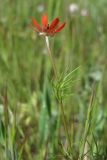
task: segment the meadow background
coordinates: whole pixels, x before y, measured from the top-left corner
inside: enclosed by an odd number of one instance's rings
[[[80,159],[89,160],[107,160],[107,73],[107,8],[107,0],[22,0],[0,0],[0,160],[69,160],[71,159],[76,160]],[[66,116],[67,124],[71,140],[72,150],[69,150],[66,136],[60,114],[59,107],[52,86],[52,67],[48,56],[44,38],[38,36],[30,27],[32,16],[41,24],[41,18],[44,13],[48,13],[49,21],[50,22],[56,17],[60,18],[61,22],[66,22],[66,25],[64,29],[54,37],[49,37],[52,53],[56,63],[57,71],[59,74],[69,72],[79,67],[75,73],[75,80],[77,80],[70,88],[70,93],[74,94],[64,98],[64,111]]]

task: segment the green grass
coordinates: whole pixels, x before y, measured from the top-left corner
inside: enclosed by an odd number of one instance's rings
[[[70,13],[69,8],[70,4],[74,2],[70,0],[46,0],[0,0],[0,160],[69,160],[107,160],[107,104],[107,77],[106,73],[107,63],[107,23],[106,19],[107,15],[107,4],[106,0],[95,0],[85,1],[75,0],[75,2],[79,7],[79,11],[75,13]],[[50,23],[55,17],[59,17],[62,22],[66,21],[66,27],[54,37],[49,37],[51,51],[56,63],[57,72],[59,76],[59,81],[53,82],[53,70],[48,55],[45,43],[44,38],[37,36],[30,27],[31,21],[31,17],[33,17],[41,24],[41,18],[43,13],[48,13]],[[67,122],[66,126],[71,142],[71,147],[69,144],[64,128],[58,101],[56,97],[55,93],[60,93],[62,97],[65,117]],[[85,8],[88,12],[88,16],[81,16],[80,11]],[[75,75],[71,72],[78,67],[80,67],[75,71]],[[39,11],[39,7],[43,7],[43,11]],[[69,91],[65,89],[67,84]]]

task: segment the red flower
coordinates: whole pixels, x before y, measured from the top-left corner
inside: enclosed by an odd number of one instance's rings
[[[43,15],[42,18],[42,27],[39,25],[37,21],[33,18],[32,17],[33,27],[32,25],[33,30],[35,30],[38,34],[39,32],[39,35],[49,36],[53,36],[57,33],[59,32],[64,28],[65,24],[66,23],[62,23],[59,27],[59,18],[55,18],[49,26],[48,22],[48,18],[47,15]]]

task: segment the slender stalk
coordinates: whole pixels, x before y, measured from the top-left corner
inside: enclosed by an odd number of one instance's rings
[[[82,159],[84,155],[85,146],[87,142],[87,137],[91,127],[91,117],[94,105],[93,107],[93,104],[95,96],[95,84],[93,84],[92,94],[91,95],[88,109],[87,114],[85,125],[83,136],[83,140],[81,145],[80,148],[80,159]]]
[[[51,49],[50,48],[48,36],[45,36],[45,40],[48,52],[49,57],[52,65],[55,77],[56,78],[57,78],[57,74],[55,62],[52,56]]]
[[[5,127],[5,146],[6,158],[8,158],[8,104],[7,91],[7,87],[5,87],[4,92],[3,102],[4,106],[4,113]]]
[[[68,131],[66,117],[65,116],[63,103],[61,99],[60,102],[59,101],[60,105],[60,106],[62,117],[61,115],[63,123],[64,127],[64,128],[68,142],[70,150],[71,151],[72,150],[71,145],[71,141],[70,136]]]
[[[65,118],[64,108],[62,100],[59,99],[58,103],[59,102],[61,114],[62,116],[61,115],[63,123],[65,132],[68,142],[70,150],[71,150],[71,142],[68,130],[67,125],[66,116]],[[54,73],[56,80],[57,78],[57,74],[55,62],[52,56],[51,49],[50,50],[49,40],[47,36],[45,36],[45,40],[48,52],[49,58],[50,56],[50,61],[51,61]]]

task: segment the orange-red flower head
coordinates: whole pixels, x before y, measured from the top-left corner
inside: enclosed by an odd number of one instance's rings
[[[64,28],[65,24],[66,23],[61,23],[63,24],[59,25],[60,20],[59,22],[59,18],[55,18],[49,26],[48,22],[48,18],[47,15],[43,15],[42,18],[42,27],[39,25],[37,21],[33,18],[32,19],[33,27],[32,25],[33,30],[37,32],[38,34],[39,32],[39,35],[49,36],[53,36],[57,33],[59,32]]]

